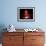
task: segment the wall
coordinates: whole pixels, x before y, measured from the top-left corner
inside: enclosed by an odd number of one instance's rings
[[[35,28],[39,27],[44,28],[46,28],[46,20],[45,22],[46,18],[46,7],[45,3],[46,5],[46,0],[2,0],[0,1],[1,3],[1,9],[0,22],[0,26],[1,24],[6,26],[10,24],[12,24],[17,28],[30,28],[28,27],[32,28],[31,27]],[[35,7],[35,22],[18,22],[17,19],[17,7]]]
[[[0,30],[1,32],[3,28],[9,26],[7,25],[12,24],[16,27],[14,28],[38,28],[36,27],[42,28],[46,33],[46,7],[45,3],[46,5],[46,0],[0,0]],[[18,22],[17,19],[17,7],[35,7],[35,22]]]
[[[45,3],[46,5],[46,0],[0,0],[0,31],[3,31],[1,29],[8,26],[9,24],[13,24],[16,28],[35,28],[39,27],[42,28],[46,33],[46,7]],[[17,7],[35,7],[35,22],[18,22],[17,19]]]

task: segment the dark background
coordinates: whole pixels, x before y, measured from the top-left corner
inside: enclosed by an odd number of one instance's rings
[[[33,19],[33,9],[20,9],[20,19],[25,19],[23,18],[24,16],[24,11],[27,10],[30,15],[30,18],[28,19]]]

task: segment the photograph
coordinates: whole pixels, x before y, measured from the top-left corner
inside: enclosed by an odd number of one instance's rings
[[[34,7],[18,7],[17,12],[17,16],[18,14],[17,19],[18,21],[22,21],[26,22],[27,20],[27,22],[30,21],[30,22],[35,20],[35,11]]]
[[[20,19],[33,19],[33,9],[20,9]]]

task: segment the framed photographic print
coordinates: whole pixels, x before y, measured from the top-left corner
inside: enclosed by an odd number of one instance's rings
[[[35,20],[35,7],[18,7],[17,10],[17,21],[24,22],[34,22]]]

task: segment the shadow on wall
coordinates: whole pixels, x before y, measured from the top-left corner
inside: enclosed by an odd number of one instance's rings
[[[4,24],[0,24],[0,43],[2,43],[2,38],[3,34],[1,34],[7,30],[5,29],[4,31],[4,28],[6,28]]]

